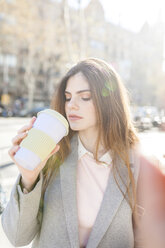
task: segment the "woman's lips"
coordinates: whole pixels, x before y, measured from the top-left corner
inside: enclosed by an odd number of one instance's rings
[[[82,119],[82,117],[74,115],[69,115],[69,119],[70,121],[74,121]]]

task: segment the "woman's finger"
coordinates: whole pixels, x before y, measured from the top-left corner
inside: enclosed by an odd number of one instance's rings
[[[36,119],[36,118],[34,115],[31,119],[29,124],[24,126],[20,129],[19,129],[17,133],[19,134],[23,132],[25,132],[31,129]]]
[[[13,160],[13,157],[19,149],[20,148],[17,144],[16,146],[13,146],[8,152],[8,153]]]
[[[12,143],[15,147],[15,145],[19,145],[24,138],[28,135],[25,131],[24,133],[21,133],[16,136],[12,139]]]

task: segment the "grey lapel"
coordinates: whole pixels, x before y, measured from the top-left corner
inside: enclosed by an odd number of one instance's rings
[[[77,139],[77,135],[76,135],[72,138],[71,145],[71,153],[60,167],[61,188],[63,203],[64,211],[66,220],[66,224],[68,232],[71,245],[72,248],[79,248],[79,243],[78,222],[77,206],[76,187],[76,177],[77,167],[78,155],[78,151],[77,147],[78,147]]]
[[[96,248],[110,225],[124,197],[117,185],[112,172],[111,174],[110,172],[110,177],[109,177],[105,193],[104,194],[103,200],[95,222],[93,227],[86,247],[89,248]],[[127,181],[127,169],[124,165],[119,159],[116,164],[122,178]],[[118,176],[117,179],[121,188],[124,193],[126,192],[126,189],[119,178]]]
[[[78,151],[77,146],[78,148],[77,134],[72,139],[71,145],[71,149],[72,149],[71,153],[60,168],[61,186],[62,195],[64,210],[69,237],[72,248],[79,248],[79,241],[78,222],[76,188],[76,175],[77,171]],[[103,237],[106,231],[110,225],[124,197],[118,187],[114,178],[113,173],[110,173],[110,177],[109,177],[106,189],[100,209],[93,227],[87,244],[86,248],[96,248]],[[119,171],[122,178],[127,182],[128,175],[127,170],[124,164],[118,159],[116,165]],[[118,176],[116,176],[120,187],[125,194],[126,189]]]

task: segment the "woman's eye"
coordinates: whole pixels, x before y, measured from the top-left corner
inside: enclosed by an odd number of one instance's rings
[[[90,97],[82,97],[81,99],[84,101],[88,101],[92,98]],[[70,98],[65,98],[65,101],[70,101],[72,99]]]
[[[65,101],[70,101],[71,98],[65,98]]]
[[[81,98],[85,101],[88,101],[92,98]]]

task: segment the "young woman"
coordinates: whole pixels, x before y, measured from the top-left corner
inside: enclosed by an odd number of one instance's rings
[[[80,62],[69,70],[59,84],[52,101],[51,107],[67,118],[70,128],[68,136],[63,138],[46,160],[41,163],[35,170],[29,171],[23,168],[14,160],[14,156],[19,147],[20,143],[28,134],[36,118],[32,118],[28,126],[22,127],[12,141],[13,145],[8,153],[19,168],[20,174],[12,191],[11,197],[2,217],[2,224],[7,236],[13,245],[18,246],[28,245],[33,239],[32,247],[37,248],[74,248],[83,247],[92,248],[96,247],[101,248],[111,247],[116,248],[123,247],[130,248],[137,247],[135,226],[138,215],[136,192],[137,180],[141,161],[138,147],[138,139],[130,117],[128,99],[126,90],[119,77],[112,67],[103,61],[98,59],[91,58]]]

